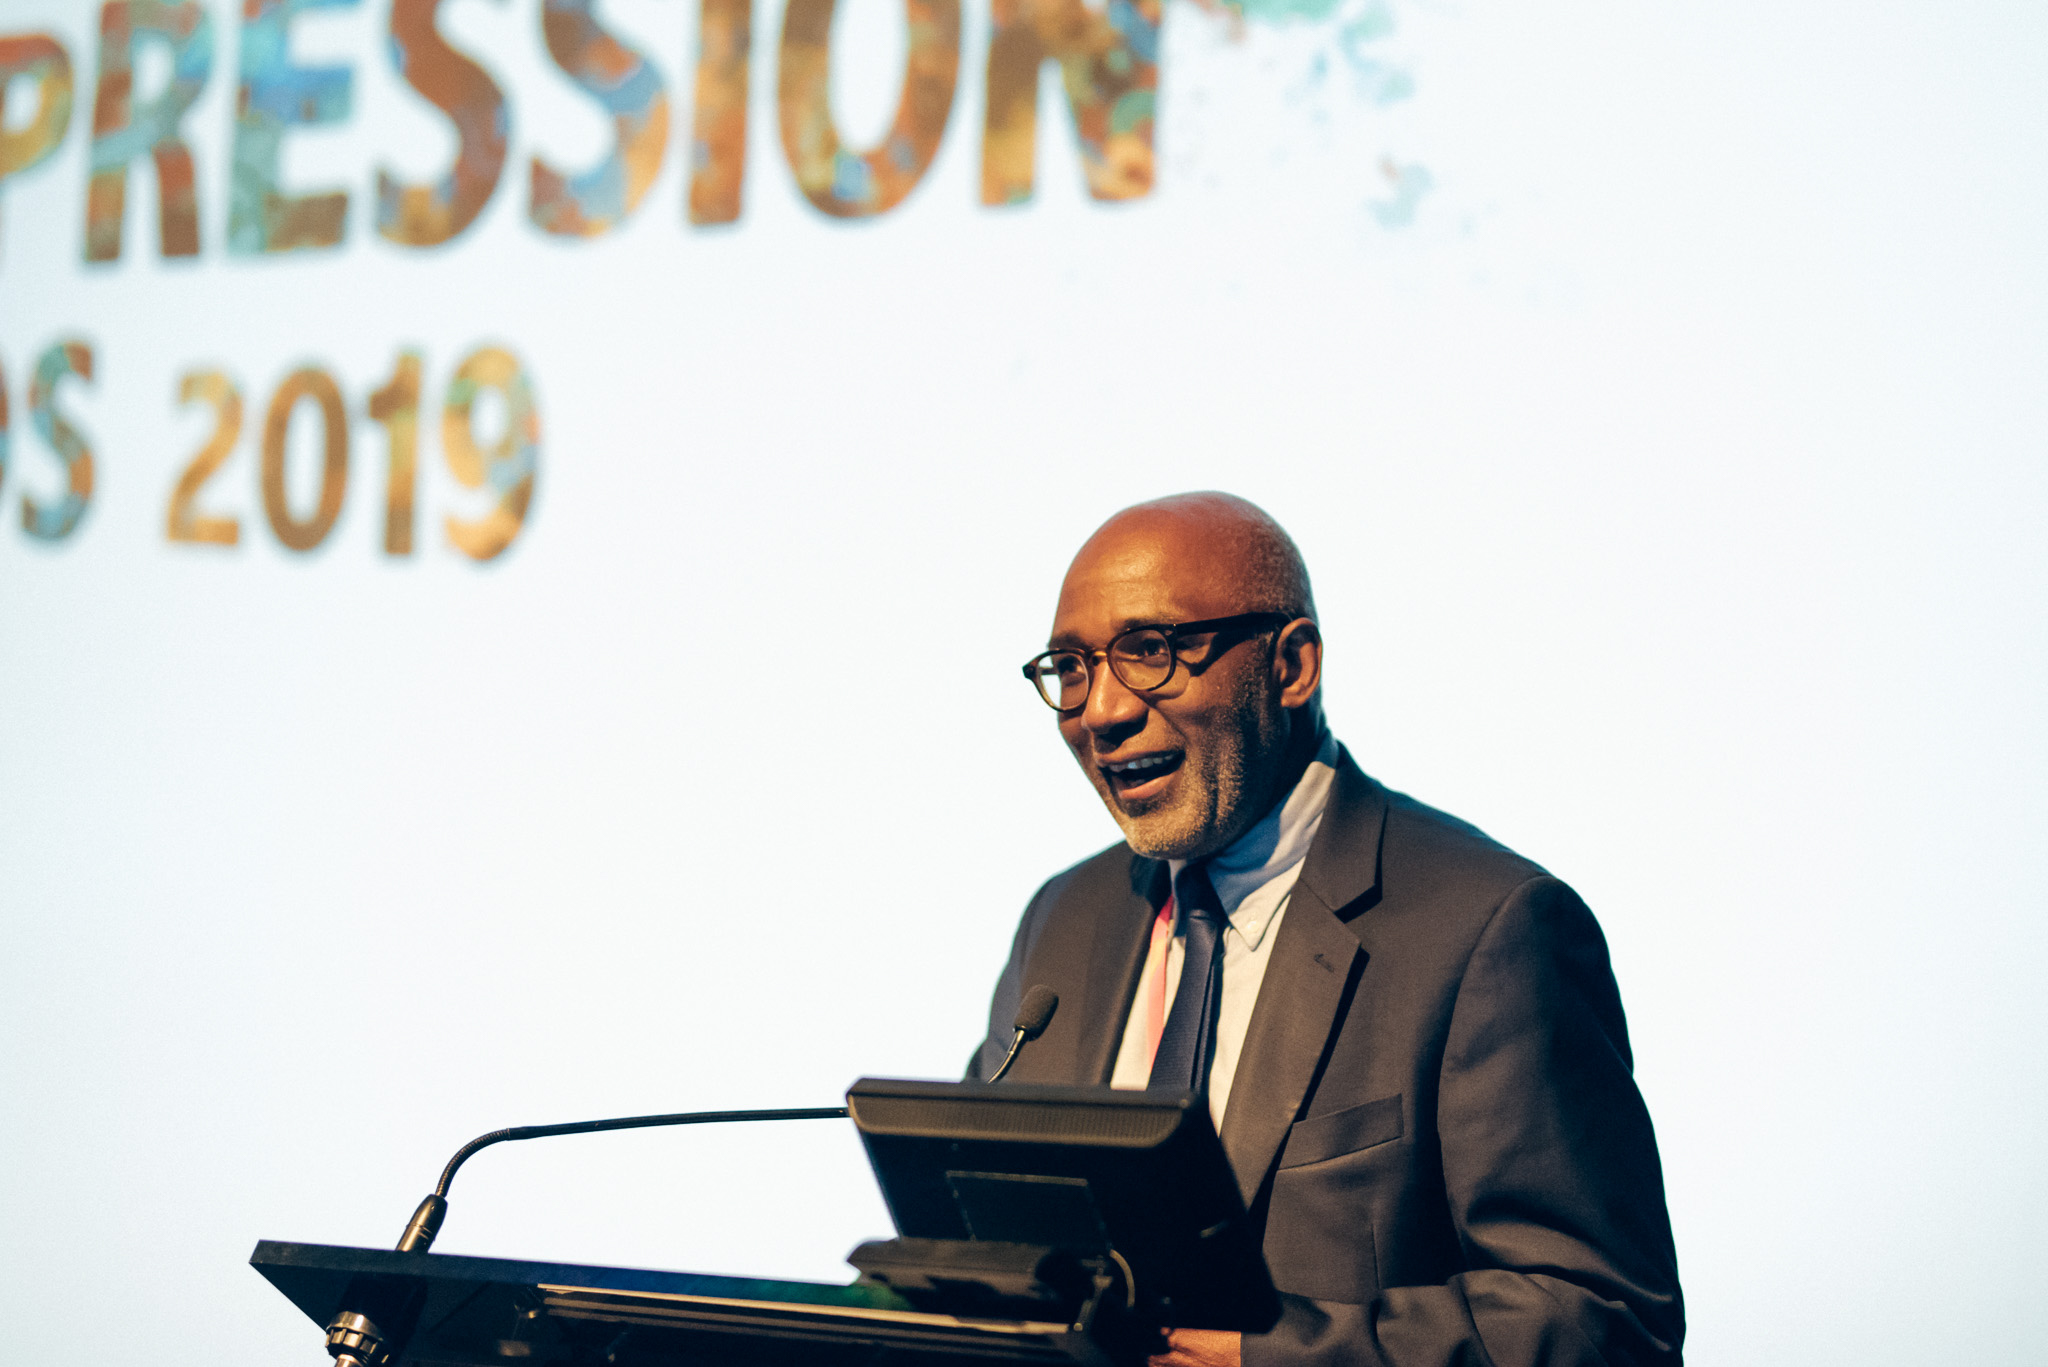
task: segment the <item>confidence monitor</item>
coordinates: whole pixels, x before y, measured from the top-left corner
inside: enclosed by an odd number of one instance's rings
[[[1264,1331],[1278,1319],[1279,1302],[1204,1099],[1188,1094],[1020,1084],[938,1083],[863,1079],[848,1091],[848,1104],[898,1232],[905,1238],[1047,1246],[1118,1265],[1135,1317],[1160,1326]]]

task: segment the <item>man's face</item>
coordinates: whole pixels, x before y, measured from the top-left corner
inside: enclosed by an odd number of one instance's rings
[[[1128,689],[1099,656],[1093,657],[1093,683],[1084,708],[1059,714],[1061,734],[1136,853],[1158,859],[1203,857],[1222,849],[1264,814],[1283,761],[1288,729],[1272,667],[1272,636],[1239,630],[1188,637],[1172,677],[1163,688],[1141,693]],[[1218,618],[1242,611],[1246,605],[1234,600],[1235,577],[1184,528],[1168,520],[1138,519],[1128,525],[1113,523],[1082,549],[1062,587],[1050,645],[1093,652],[1104,650],[1116,635],[1134,626]]]

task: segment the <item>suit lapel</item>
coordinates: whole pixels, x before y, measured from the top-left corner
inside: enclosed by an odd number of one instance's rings
[[[1166,863],[1133,856],[1128,895],[1116,918],[1100,923],[1096,951],[1091,957],[1089,982],[1083,998],[1090,1008],[1082,1023],[1083,1051],[1077,1076],[1085,1081],[1107,1085],[1111,1079],[1130,1007],[1149,947],[1153,922],[1166,899],[1170,880]]]
[[[1110,1081],[1128,1010],[1150,941],[1151,925],[1167,895],[1167,865],[1131,855],[1127,862],[1110,861],[1090,874],[1101,879],[1094,890],[1077,886],[1067,891],[1055,913],[1065,924],[1050,926],[1026,966],[1024,986],[1043,983],[1058,992],[1061,1003],[1046,1034],[1022,1053],[1010,1077],[1018,1081],[1106,1085]]]
[[[1248,1209],[1255,1199],[1316,1074],[1357,959],[1364,951],[1346,920],[1377,887],[1380,838],[1386,810],[1384,793],[1346,754],[1341,752],[1331,800],[1292,892],[1261,987],[1235,1077],[1221,1137]]]

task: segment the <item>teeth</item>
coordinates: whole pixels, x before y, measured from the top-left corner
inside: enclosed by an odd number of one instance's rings
[[[1151,756],[1121,763],[1111,763],[1106,766],[1111,772],[1120,773],[1136,772],[1163,766],[1170,762],[1170,756]]]

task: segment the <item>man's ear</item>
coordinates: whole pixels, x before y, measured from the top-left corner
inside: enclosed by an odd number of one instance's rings
[[[1277,679],[1280,685],[1280,703],[1285,708],[1292,709],[1304,706],[1316,695],[1320,682],[1323,648],[1318,626],[1313,620],[1305,617],[1295,619],[1284,627],[1276,640],[1274,660]]]

